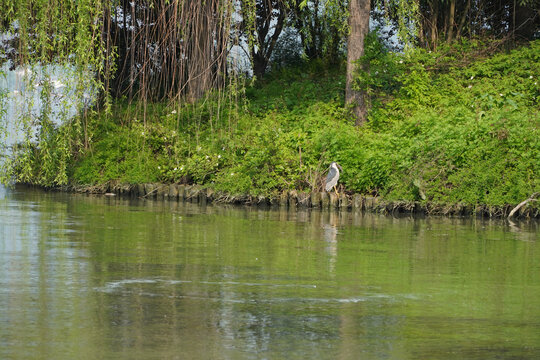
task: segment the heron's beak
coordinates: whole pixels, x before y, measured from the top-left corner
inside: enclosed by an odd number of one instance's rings
[[[343,171],[343,169],[340,165],[336,163],[337,167],[342,171]]]

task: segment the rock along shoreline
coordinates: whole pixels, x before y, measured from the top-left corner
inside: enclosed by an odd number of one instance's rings
[[[17,184],[24,186],[40,188],[49,191],[55,191],[148,199],[175,201],[183,201],[204,204],[211,203],[234,204],[250,206],[287,208],[293,210],[300,208],[304,209],[337,210],[352,210],[388,214],[409,214],[455,216],[468,216],[502,218],[507,217],[515,206],[510,204],[501,206],[454,204],[439,204],[427,202],[409,201],[387,201],[380,197],[369,196],[358,194],[354,194],[318,192],[302,192],[293,190],[282,193],[275,197],[256,196],[245,194],[236,195],[220,192],[198,185],[152,183],[138,184],[127,184],[108,183],[94,186],[72,185],[57,187],[46,187],[27,184]],[[515,214],[514,218],[540,218],[540,208],[537,201],[520,208]]]

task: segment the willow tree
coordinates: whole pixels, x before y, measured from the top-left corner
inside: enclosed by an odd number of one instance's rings
[[[9,181],[15,172],[17,182],[32,182],[46,185],[67,183],[66,171],[67,163],[76,149],[83,146],[87,139],[85,117],[69,118],[67,111],[60,111],[57,115],[52,112],[54,83],[52,77],[56,64],[62,64],[69,80],[61,89],[61,98],[64,104],[68,95],[74,103],[79,104],[79,111],[84,112],[85,97],[90,92],[104,90],[97,74],[108,77],[107,71],[104,66],[109,56],[106,51],[105,31],[103,19],[107,4],[102,1],[82,0],[76,2],[67,2],[59,0],[1,0],[0,31],[2,38],[1,46],[5,54],[1,59],[2,65],[9,64],[13,70],[17,68],[23,79],[18,97],[21,104],[17,119],[0,119],[4,125],[0,129],[12,131],[17,128],[24,139],[12,149],[12,157],[1,162],[3,182]],[[101,104],[108,104],[108,97],[102,92]],[[59,122],[67,125],[56,131]],[[41,104],[38,110],[35,105],[36,97]],[[11,121],[10,126],[6,125],[7,121]],[[37,90],[40,96],[34,95]]]
[[[208,90],[222,86],[227,69],[227,55],[229,46],[233,0],[183,1],[162,0],[154,2],[121,0],[118,4],[109,8],[111,13],[105,20],[110,31],[107,52],[111,53],[117,48],[118,57],[114,78],[111,82],[112,92],[115,96],[125,96],[136,99],[149,100],[171,99],[183,97],[191,101],[201,98]]]
[[[133,1],[125,0],[76,1],[0,0],[3,11],[0,31],[12,33],[11,42],[14,48],[11,59],[15,65],[30,63],[77,63],[81,68],[90,67],[105,91],[114,97],[126,96],[133,99],[154,100],[184,96],[195,99],[200,98],[206,91],[223,85],[223,79],[227,72],[227,55],[229,50],[231,22],[235,0],[186,1],[182,0]]]
[[[24,132],[24,140],[15,148],[11,161],[2,161],[4,180],[17,173],[16,181],[38,183],[42,185],[63,184],[67,182],[66,169],[71,156],[90,143],[91,137],[87,132],[87,118],[83,116],[55,118],[51,112],[54,86],[50,72],[53,65],[62,66],[70,75],[70,82],[65,87],[64,98],[70,97],[78,104],[80,113],[108,108],[114,98],[123,97],[138,101],[145,107],[148,100],[196,101],[210,91],[225,86],[232,14],[234,10],[234,0],[208,0],[204,1],[166,0],[147,1],[137,0],[82,0],[72,1],[50,0],[0,0],[0,38],[4,56],[0,57],[0,61],[9,62],[12,68],[22,69],[26,73],[23,100],[24,107],[20,113],[19,122]],[[34,94],[30,92],[40,88],[40,108],[37,114],[33,105]],[[90,107],[86,106],[89,88],[95,97]]]

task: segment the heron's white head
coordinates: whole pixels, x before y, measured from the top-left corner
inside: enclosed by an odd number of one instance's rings
[[[333,162],[330,164],[330,168],[332,168],[339,172],[339,170],[343,170],[341,166],[336,162]]]

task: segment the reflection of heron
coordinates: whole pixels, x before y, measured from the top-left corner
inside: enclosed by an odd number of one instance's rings
[[[328,193],[333,187],[336,192],[337,195],[337,189],[335,188],[339,179],[340,174],[339,169],[343,170],[340,165],[335,162],[332,162],[330,166],[328,174],[326,180],[325,189]]]
[[[326,247],[325,249],[328,254],[328,269],[331,276],[335,276],[335,266],[337,261],[338,251],[338,246],[337,235],[339,234],[338,227],[338,215],[334,213],[328,213],[329,219],[322,225],[323,231],[323,239],[326,243]]]

